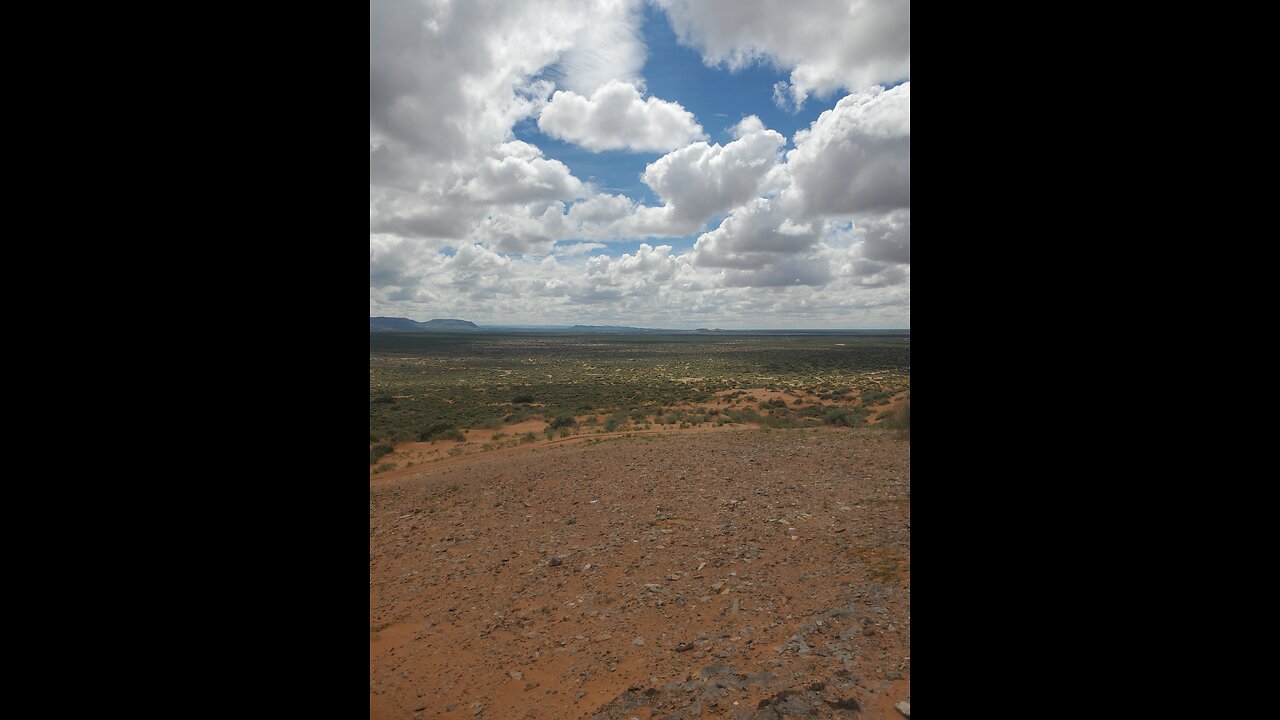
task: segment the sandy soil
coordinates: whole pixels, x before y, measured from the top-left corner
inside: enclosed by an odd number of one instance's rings
[[[893,705],[910,697],[910,443],[873,429],[767,430],[738,429],[625,436],[593,442],[589,439],[464,456],[370,482],[370,718],[574,718],[606,720],[689,718],[902,717]]]

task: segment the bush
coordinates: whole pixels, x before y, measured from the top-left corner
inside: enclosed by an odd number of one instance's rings
[[[571,427],[576,425],[576,419],[571,415],[554,417],[549,426],[553,429],[557,429]]]
[[[388,395],[383,395],[371,399],[369,404],[392,404],[396,402],[395,398]]]
[[[426,441],[435,440],[442,433],[455,427],[449,423],[441,422],[436,422],[421,431],[418,436],[418,441]]]
[[[370,466],[374,465],[381,457],[394,451],[394,449],[391,445],[385,444],[379,444],[370,448]]]
[[[885,392],[878,390],[865,390],[860,397],[861,401],[864,406],[879,404],[887,400],[891,397],[890,393]]]
[[[534,402],[534,396],[530,394],[521,394],[515,396],[512,400],[512,404],[526,404]]]
[[[861,408],[833,408],[826,413],[823,417],[823,421],[827,424],[850,427],[856,427],[865,425],[866,411]]]

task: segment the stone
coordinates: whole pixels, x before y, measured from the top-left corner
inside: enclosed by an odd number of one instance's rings
[[[549,566],[558,566],[562,565],[563,561],[560,557],[552,557],[549,562]]]
[[[893,706],[906,717],[909,718],[910,716],[910,704],[906,701],[902,701],[898,703]]]
[[[513,679],[518,680],[523,679],[523,673],[519,671],[512,671],[508,673]]]
[[[633,645],[642,646],[646,643],[643,637],[636,637],[632,642]]]

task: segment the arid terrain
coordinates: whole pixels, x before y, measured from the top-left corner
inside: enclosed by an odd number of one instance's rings
[[[397,467],[370,479],[370,718],[513,718],[641,720],[709,718],[901,718],[910,710],[910,442],[896,432],[871,426],[764,429],[751,427],[651,428],[651,432],[539,442]]]

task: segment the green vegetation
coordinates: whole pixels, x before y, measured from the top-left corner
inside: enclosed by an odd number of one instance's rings
[[[370,466],[374,465],[381,457],[394,451],[394,449],[391,445],[385,444],[378,444],[370,448]]]
[[[399,439],[464,439],[460,429],[485,427],[497,430],[525,420],[547,421],[546,438],[575,427],[574,417],[594,413],[605,416],[604,429],[663,424],[692,426],[749,422],[769,427],[817,427],[825,422],[854,426],[865,424],[865,413],[837,414],[826,420],[831,404],[889,396],[909,387],[910,339],[866,334],[809,336],[765,335],[629,335],[625,336],[515,333],[377,333],[370,333],[370,442],[379,443]],[[705,409],[676,407],[681,402],[708,402],[725,389],[732,404],[728,412],[712,413]],[[797,399],[762,401],[739,388],[773,388]],[[521,434],[523,443],[537,433]]]

